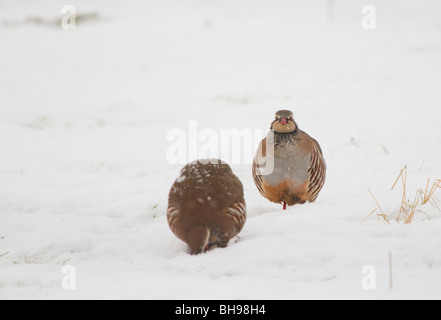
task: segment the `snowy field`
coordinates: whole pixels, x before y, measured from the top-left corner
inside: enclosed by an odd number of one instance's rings
[[[411,201],[417,189],[441,177],[441,4],[439,0],[363,0],[271,1],[171,0],[161,1],[39,0],[0,0],[0,299],[435,299],[441,299],[441,212],[429,204],[422,206],[411,224],[396,223],[393,218],[401,207],[401,185],[390,191],[402,167],[408,166],[407,194]],[[291,109],[299,126],[320,142],[328,167],[326,184],[316,203],[292,207],[286,211],[260,196],[253,182],[249,162],[231,164],[244,186],[249,217],[242,232],[228,247],[195,256],[170,232],[165,216],[168,192],[183,165],[171,163],[166,155],[172,143],[166,139],[171,129],[189,132],[190,123],[197,123],[198,133],[205,129],[221,130],[244,129],[264,133],[278,109]],[[64,30],[60,23],[63,5],[74,5],[77,17],[76,30]],[[376,11],[376,30],[362,29],[363,7],[372,4]],[[367,190],[371,189],[391,223],[372,215],[365,219],[377,206]],[[73,276],[75,288],[63,286],[66,276]],[[389,284],[389,252],[392,256],[392,290]],[[362,286],[369,275],[376,288]]]

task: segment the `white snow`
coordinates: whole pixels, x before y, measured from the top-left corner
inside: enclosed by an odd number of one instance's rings
[[[336,0],[331,20],[327,15],[327,1],[211,0],[120,1],[72,0],[78,15],[97,13],[99,18],[77,23],[76,30],[64,30],[54,21],[61,18],[62,4],[56,0],[3,0],[0,5],[0,299],[130,299],[295,299],[299,298],[400,299],[441,299],[441,212],[429,205],[420,208],[429,216],[419,213],[412,224],[382,224],[374,215],[362,221],[377,206],[367,190],[371,189],[385,212],[392,214],[400,209],[401,189],[389,190],[402,168],[408,164],[408,198],[429,179],[441,178],[441,3],[437,0],[414,1]],[[234,129],[267,130],[277,109],[291,109],[300,127],[320,142],[328,167],[326,184],[316,203],[292,207],[285,211],[261,197],[253,183],[250,164],[231,164],[244,186],[248,218],[241,235],[226,248],[195,256],[169,230],[165,216],[168,192],[183,165],[171,165],[166,161],[167,131],[177,128],[186,131],[190,121],[197,121],[199,129]],[[375,6],[377,30],[364,30],[361,26],[363,5]],[[64,265],[75,267],[76,289],[65,290],[62,286]],[[376,273],[376,289],[363,289],[363,267],[374,266]],[[393,289],[389,289],[388,252],[392,253]],[[28,17],[41,17],[41,23]]]

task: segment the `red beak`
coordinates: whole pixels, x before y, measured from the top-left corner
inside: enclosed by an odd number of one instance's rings
[[[281,118],[280,118],[279,122],[283,125],[287,124],[287,118],[283,117]]]

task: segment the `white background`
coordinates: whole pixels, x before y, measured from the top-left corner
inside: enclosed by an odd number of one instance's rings
[[[371,1],[335,0],[333,9],[328,12],[327,1],[176,0],[156,1],[29,1],[2,0],[0,4],[0,299],[74,299],[78,298],[195,299],[412,298],[441,299],[441,212],[427,204],[409,225],[393,221],[401,205],[401,185],[389,190],[402,168],[408,164],[407,192],[411,201],[417,189],[426,187],[427,179],[441,178],[441,1]],[[328,166],[327,181],[316,203],[288,208],[287,212],[260,196],[253,182],[249,163],[231,166],[243,183],[249,216],[241,235],[227,247],[196,256],[189,255],[186,246],[171,234],[165,218],[168,191],[182,166],[166,162],[167,132],[172,129],[188,130],[189,121],[197,121],[198,128],[267,130],[277,109],[291,109],[299,126],[320,142]],[[77,22],[76,30],[63,30],[59,22],[63,5],[74,5],[78,16],[96,13],[96,19]],[[62,290],[62,270],[67,264],[76,267],[76,290]],[[363,5],[376,7],[376,30],[364,30],[361,25]],[[362,289],[362,268],[368,264],[376,268],[376,290]],[[363,221],[376,206],[367,189],[371,190],[392,222],[389,226],[373,215]],[[389,289],[388,252],[393,256],[393,290]]]

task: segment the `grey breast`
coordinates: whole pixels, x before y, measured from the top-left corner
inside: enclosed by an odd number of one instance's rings
[[[276,186],[280,183],[288,180],[300,185],[308,181],[309,177],[308,171],[310,164],[310,153],[305,151],[305,142],[300,138],[290,142],[279,144],[274,144],[273,132],[269,132],[267,136],[267,142],[266,157],[266,165],[273,170],[269,170],[262,177],[265,182],[271,185]],[[299,132],[300,137],[302,132]]]

